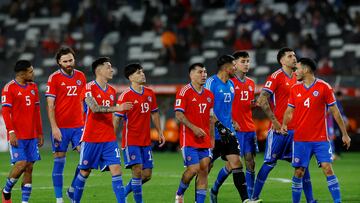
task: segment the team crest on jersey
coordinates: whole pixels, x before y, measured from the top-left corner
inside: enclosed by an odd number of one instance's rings
[[[83,162],[84,165],[87,165],[88,163],[87,159],[86,161],[85,159]]]
[[[230,92],[233,93],[234,93],[234,88],[232,87],[230,87]]]
[[[152,97],[150,96],[148,96],[148,101],[151,102],[152,102]]]
[[[253,88],[250,86],[248,86],[249,91],[253,91]]]
[[[35,91],[33,90],[31,90],[31,94],[34,95],[35,95]]]
[[[211,102],[211,98],[209,97],[207,97],[207,100],[210,104]]]
[[[114,100],[114,96],[112,95],[110,95],[110,99],[113,101]]]
[[[83,83],[79,80],[76,81],[77,85],[81,85]]]
[[[318,91],[314,91],[313,94],[313,96],[317,97],[319,94],[319,92]]]
[[[131,155],[131,160],[135,160],[136,158],[136,156],[135,155]]]

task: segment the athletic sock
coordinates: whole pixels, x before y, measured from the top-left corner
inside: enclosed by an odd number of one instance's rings
[[[310,177],[310,173],[308,168],[306,168],[305,171],[304,175],[302,179],[303,189],[306,199],[307,202],[312,202],[314,200],[312,188],[312,185]]]
[[[125,198],[123,184],[122,176],[120,175],[116,175],[118,176],[112,176],[112,184],[113,190],[114,192],[118,203],[125,203]]]
[[[54,159],[53,171],[52,172],[52,177],[54,189],[55,194],[56,198],[61,198],[63,197],[62,193],[63,183],[63,174],[66,158],[64,157],[58,157]]]
[[[248,197],[252,197],[251,196],[253,193],[254,188],[255,176],[255,172],[254,172],[247,170],[246,171],[245,177],[247,185]]]
[[[247,199],[248,199],[247,187],[245,179],[245,175],[241,168],[237,168],[232,170],[233,176],[233,181],[239,193],[242,200],[243,201]]]
[[[227,167],[223,167],[219,172],[216,180],[212,188],[212,191],[217,194],[219,190],[219,189],[224,182],[231,172],[230,172],[225,168]]]
[[[182,183],[184,182],[181,180],[176,194],[180,196],[182,196],[186,190],[189,186],[189,184]]]
[[[85,177],[80,173],[79,173],[74,183],[74,203],[76,203],[80,202],[84,188],[87,177]]]
[[[292,182],[292,195],[293,203],[300,203],[301,196],[303,187],[303,178],[298,178],[294,176],[293,175]]]
[[[337,177],[334,175],[327,177],[328,187],[333,199],[334,203],[342,202],[341,201],[340,187],[339,185]]]
[[[258,199],[264,184],[267,178],[267,177],[270,172],[274,167],[274,166],[266,164],[265,165],[264,163],[259,171],[255,182],[254,189],[251,199]]]
[[[206,198],[206,189],[197,189],[196,192],[196,203],[204,203]]]
[[[133,190],[134,199],[136,203],[140,203],[144,202],[142,200],[142,179],[140,178],[132,178],[131,182],[131,186]]]
[[[17,183],[18,179],[12,178],[7,178],[7,180],[5,186],[3,190],[5,193],[10,193],[14,185]]]
[[[25,184],[21,187],[22,191],[22,201],[24,202],[28,202],[31,194],[32,189],[32,185],[28,183],[29,184]]]

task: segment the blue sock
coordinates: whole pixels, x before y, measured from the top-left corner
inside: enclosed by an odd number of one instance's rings
[[[186,190],[189,186],[189,184],[182,183],[184,182],[181,180],[176,194],[180,196],[183,195]]]
[[[125,198],[123,184],[122,176],[120,175],[116,175],[118,176],[112,176],[112,184],[113,190],[116,196],[117,202],[120,203],[125,203]]]
[[[54,164],[52,173],[52,177],[55,194],[56,198],[61,198],[63,197],[62,193],[63,183],[63,174],[66,158],[64,157],[58,157],[54,159]]]
[[[313,194],[311,181],[310,176],[309,169],[307,168],[306,167],[302,182],[303,184],[303,189],[306,199],[307,202],[312,202],[314,199]]]
[[[84,188],[87,177],[85,177],[80,173],[79,173],[74,183],[74,202],[76,203],[80,202]]]
[[[266,180],[268,175],[270,172],[274,167],[273,165],[263,164],[260,170],[259,171],[255,182],[254,189],[251,199],[258,199],[264,184]]]
[[[13,187],[16,183],[18,180],[19,179],[11,178],[7,178],[7,180],[4,188],[4,192],[9,193],[10,193]]]
[[[140,203],[144,202],[142,200],[142,179],[140,178],[132,178],[131,182],[131,186],[133,191],[134,199],[136,203]]]
[[[229,175],[231,173],[225,168],[227,167],[223,167],[219,172],[216,180],[212,188],[213,189],[211,190],[217,194],[219,190],[219,189],[223,183]]]
[[[24,202],[28,202],[31,194],[32,189],[32,185],[30,184],[25,184],[21,187],[22,191],[22,201]]]
[[[293,175],[292,182],[292,195],[293,203],[300,203],[301,196],[303,187],[302,178],[298,178],[294,176]]]
[[[127,185],[126,185],[124,189],[125,197],[131,192],[132,192],[131,181],[132,180],[130,180]]]
[[[77,165],[73,179],[71,184],[71,188],[74,188],[74,184],[77,177],[79,173],[80,169],[79,170],[79,165]]]
[[[334,175],[327,177],[328,187],[334,201],[334,203],[342,202],[341,201],[340,187],[339,185],[337,177]]]
[[[252,197],[251,196],[253,193],[254,188],[255,176],[255,172],[253,172],[246,170],[246,174],[245,177],[247,185],[248,197]]]
[[[206,189],[197,189],[196,192],[196,203],[204,203],[206,198]]]

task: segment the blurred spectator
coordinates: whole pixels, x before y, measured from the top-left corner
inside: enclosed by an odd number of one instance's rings
[[[47,55],[51,55],[55,54],[55,53],[58,49],[60,47],[59,38],[57,35],[58,31],[56,30],[49,30],[47,34],[47,37],[42,41],[42,45],[43,53]]]
[[[319,66],[318,69],[318,74],[321,75],[325,75],[323,76],[330,75],[334,74],[333,64],[329,59],[325,57],[326,58],[323,58],[319,61],[318,66]]]
[[[63,43],[67,46],[72,48],[75,49],[76,41],[71,35],[69,32],[67,32],[64,37],[64,41]]]
[[[161,41],[164,49],[164,55],[163,53],[166,62],[173,61],[177,60],[176,59],[176,56],[175,45],[177,42],[177,37],[175,33],[173,32],[171,28],[168,28],[167,30],[163,32],[161,36]]]
[[[144,4],[145,13],[143,19],[141,28],[143,29],[141,30],[151,30],[153,27],[153,21],[155,17],[158,13],[159,12],[157,8],[153,6],[149,0],[147,0],[144,2],[145,6]]]
[[[251,40],[251,35],[249,31],[244,28],[243,27],[240,31],[240,35],[235,41],[233,47],[234,50],[251,50],[253,47]]]

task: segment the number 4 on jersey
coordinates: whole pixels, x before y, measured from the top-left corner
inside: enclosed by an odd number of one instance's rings
[[[304,106],[308,108],[310,107],[310,98],[307,98],[304,102]]]

